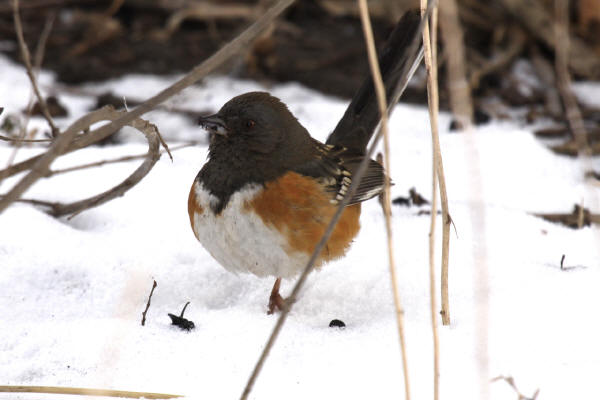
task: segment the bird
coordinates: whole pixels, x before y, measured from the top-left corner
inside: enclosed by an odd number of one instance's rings
[[[326,229],[339,204],[347,193],[360,163],[366,156],[367,146],[381,119],[372,80],[367,78],[354,96],[343,117],[324,143],[313,138],[281,100],[266,92],[250,92],[239,95],[226,102],[216,114],[199,118],[198,124],[209,133],[208,159],[194,179],[188,198],[188,212],[192,230],[200,243],[223,268],[234,273],[250,273],[260,277],[275,277],[268,303],[268,314],[284,309],[286,301],[280,294],[281,278],[291,278],[301,273]],[[421,18],[416,10],[405,13],[390,36],[379,59],[388,102],[392,102],[420,61],[421,47],[412,45],[420,31]],[[385,171],[380,163],[369,158],[366,171],[355,192],[350,198],[331,236],[315,262],[317,268],[330,261],[343,257],[350,247],[360,228],[361,203],[380,194],[385,185]]]

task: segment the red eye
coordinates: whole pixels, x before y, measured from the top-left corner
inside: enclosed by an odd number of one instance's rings
[[[255,126],[255,122],[252,120],[247,120],[246,123],[246,127],[249,129],[253,128]]]

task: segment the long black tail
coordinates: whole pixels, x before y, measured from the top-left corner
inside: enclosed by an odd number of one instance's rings
[[[388,106],[388,114],[408,82],[422,58],[421,32],[422,32],[421,20],[418,10],[412,10],[405,13],[390,36],[379,58],[379,63],[386,91],[386,98]],[[365,152],[368,143],[380,121],[380,116],[373,82],[370,74],[355,95],[342,118],[327,140],[327,144],[344,146],[361,154]]]

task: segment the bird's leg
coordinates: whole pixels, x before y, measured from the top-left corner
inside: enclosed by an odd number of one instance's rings
[[[268,314],[271,315],[277,310],[281,311],[285,305],[285,299],[280,295],[279,291],[281,283],[281,279],[279,276],[276,280],[273,286],[269,300],[268,310]]]

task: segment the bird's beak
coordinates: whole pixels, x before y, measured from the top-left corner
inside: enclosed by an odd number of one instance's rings
[[[198,118],[198,124],[211,133],[220,135],[227,136],[228,130],[223,120],[216,114],[211,116],[203,117]]]

